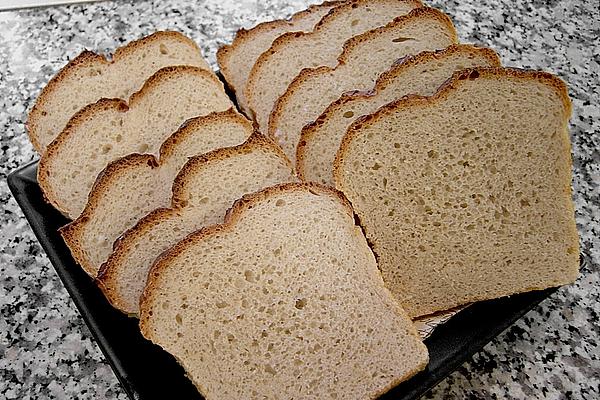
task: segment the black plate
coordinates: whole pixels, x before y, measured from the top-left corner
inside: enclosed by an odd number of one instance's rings
[[[184,371],[168,353],[144,339],[139,331],[137,320],[125,316],[111,307],[95,284],[76,263],[57,230],[69,221],[44,200],[36,179],[37,161],[13,171],[8,177],[9,186],[41,244],[123,387],[131,399],[140,400],[174,398],[182,400],[202,398],[184,375]],[[439,327],[425,341],[430,353],[430,361],[427,369],[382,397],[386,399],[417,399],[444,378],[525,313],[557,289],[547,289],[474,304],[454,316],[447,322]]]

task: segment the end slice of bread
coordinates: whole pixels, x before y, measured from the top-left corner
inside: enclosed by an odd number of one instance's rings
[[[367,90],[372,88],[379,75],[391,67],[397,60],[423,51],[442,49],[457,42],[457,35],[450,19],[441,11],[431,8],[418,8],[384,26],[355,37],[344,44],[344,50],[338,59],[338,64],[333,68],[324,66],[314,69],[305,69],[291,82],[286,91],[277,101],[270,116],[268,135],[275,136],[290,159],[294,159],[302,127],[316,119],[330,103],[349,90]]]
[[[190,65],[210,71],[210,67],[204,59],[196,43],[179,32],[165,31],[158,32],[133,42],[116,50],[111,60],[90,51],[85,51],[72,60],[55,75],[43,89],[29,115],[27,126],[30,139],[36,150],[42,154],[49,143],[53,141],[65,127],[72,116],[87,105],[94,103],[102,98],[118,98],[125,99],[141,88],[145,81],[163,67],[179,65]]]
[[[372,90],[348,92],[329,105],[315,121],[303,127],[296,151],[296,171],[302,180],[311,181],[333,185],[333,163],[342,139],[348,128],[357,118],[373,113],[380,107],[394,100],[409,94],[415,94],[427,96],[432,95],[455,72],[466,68],[479,66],[500,67],[500,61],[496,53],[489,48],[478,48],[471,45],[452,45],[446,49],[434,52],[422,52],[415,56],[406,57],[380,76]]]
[[[467,303],[571,283],[577,278],[579,263],[578,239],[571,196],[571,160],[568,124],[571,108],[565,83],[551,74],[541,72],[498,68],[475,68],[458,72],[432,97],[408,97],[386,105],[373,114],[360,118],[349,128],[336,157],[334,175],[337,187],[345,193],[357,213],[376,254],[387,285],[413,318]]]
[[[173,195],[170,208],[157,209],[144,217],[115,243],[115,249],[99,272],[98,283],[111,303],[117,308],[130,315],[138,314],[139,298],[142,292],[148,271],[156,257],[190,233],[205,226],[221,222],[227,209],[241,196],[278,183],[294,181],[293,169],[290,162],[274,142],[256,133],[242,145],[218,150],[190,159],[179,173],[173,184]]]
[[[242,144],[252,133],[252,123],[232,109],[227,111],[214,113],[189,120],[161,146],[159,159],[152,155],[131,154],[111,163],[99,176],[89,196],[85,209],[77,219],[60,230],[75,259],[90,276],[95,277],[102,263],[104,263],[112,251],[115,240],[145,215],[157,208],[169,206],[171,199],[171,187],[177,174],[190,157],[221,148]]]
[[[289,19],[270,21],[261,23],[249,30],[241,29],[237,32],[231,44],[220,47],[217,53],[217,60],[222,74],[236,96],[238,104],[245,113],[249,114],[244,95],[244,89],[252,67],[260,55],[270,47],[275,39],[286,32],[307,32],[312,31],[317,22],[329,12],[334,7],[343,3],[343,1],[328,1],[321,4],[311,6],[293,15]]]
[[[315,68],[321,66],[336,66],[337,58],[343,50],[343,43],[352,37],[386,24],[398,16],[403,15],[423,5],[419,0],[352,0],[334,9],[321,20],[311,33],[291,32],[278,37],[269,49],[261,54],[251,70],[245,90],[246,99],[261,132],[266,133],[270,113],[276,101],[285,91],[294,78],[305,68]]]
[[[232,103],[224,91],[223,85],[212,72],[189,66],[175,66],[161,69],[146,82],[140,91],[133,94],[128,103],[118,99],[104,99],[86,107],[75,115],[64,130],[48,147],[41,159],[38,170],[38,181],[47,199],[59,210],[72,219],[78,217],[85,206],[88,195],[98,175],[110,162],[132,153],[145,153],[157,155],[161,144],[187,119],[217,111],[224,111],[232,107]]]
[[[423,369],[428,361],[427,351],[410,320],[385,287],[374,257],[360,228],[355,225],[352,209],[339,193],[331,189],[309,184],[288,184],[269,188],[239,200],[229,212],[224,224],[204,229],[188,237],[161,256],[151,271],[141,304],[140,328],[144,336],[175,356],[184,367],[188,376],[206,399],[257,399],[272,398],[319,399],[373,399]]]

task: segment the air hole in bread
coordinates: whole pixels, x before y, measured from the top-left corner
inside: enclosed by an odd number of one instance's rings
[[[106,144],[102,146],[101,150],[103,154],[107,154],[108,153],[112,150],[112,146],[110,144]]]
[[[409,37],[399,37],[392,40],[392,42],[396,43],[400,43],[408,41],[415,40],[415,38]]]
[[[280,199],[278,199],[275,204],[277,206],[284,206],[286,204],[284,200]]]
[[[346,118],[352,118],[354,116],[354,112],[352,111],[347,111],[342,115]]]
[[[148,152],[149,148],[149,145],[147,143],[143,143],[138,147],[138,151],[141,153],[145,153]]]
[[[351,25],[352,27],[356,26],[361,22],[357,19],[351,21]]]
[[[295,303],[295,308],[298,309],[302,309],[306,306],[307,302],[307,300],[305,299],[297,299]]]
[[[168,50],[167,48],[164,44],[160,44],[159,49],[160,53],[164,55],[168,54]]]

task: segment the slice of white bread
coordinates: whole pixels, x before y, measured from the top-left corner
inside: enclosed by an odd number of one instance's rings
[[[406,58],[381,75],[372,89],[368,91],[348,92],[329,105],[321,115],[312,123],[303,127],[296,151],[296,170],[300,179],[333,185],[333,163],[343,137],[351,123],[361,116],[375,112],[378,108],[394,100],[409,94],[430,95],[456,71],[471,67],[481,66],[498,67],[501,61],[493,50],[486,48],[478,48],[471,45],[453,45],[441,51],[420,53],[416,56]]]
[[[578,239],[571,196],[571,160],[568,127],[571,106],[564,81],[545,72],[495,68],[474,68],[458,72],[432,97],[410,96],[384,106],[375,113],[359,119],[349,128],[336,157],[334,172],[336,186],[345,193],[356,211],[377,256],[386,284],[413,318],[467,303],[571,283],[577,278],[579,262]]]
[[[88,195],[98,174],[112,161],[132,153],[145,153],[157,155],[161,144],[187,119],[229,109],[233,105],[224,91],[223,85],[212,72],[189,66],[177,66],[162,68],[146,82],[140,91],[133,94],[128,103],[119,99],[104,99],[86,107],[75,115],[64,130],[48,147],[41,159],[38,169],[38,181],[47,199],[61,212],[73,219],[81,213],[86,203]]]
[[[288,182],[296,180],[291,163],[276,144],[271,140],[255,132],[243,145],[217,150],[191,159],[182,169],[174,181],[171,207],[158,209],[145,216],[116,242],[114,251],[99,272],[97,280],[109,301],[117,308],[131,316],[139,313],[139,299],[145,284],[147,273],[157,256],[192,232],[205,226],[221,222],[227,209],[241,196],[278,183]]]
[[[228,213],[225,223],[207,228],[193,234],[162,255],[151,270],[141,303],[140,327],[143,335],[169,352],[183,365],[187,375],[206,399],[373,399],[425,368],[428,360],[427,350],[411,321],[385,287],[375,259],[360,228],[355,225],[352,209],[342,195],[332,189],[306,184],[288,184],[273,187],[245,197],[236,203]]]
[[[235,93],[238,105],[248,114],[244,92],[250,70],[260,55],[270,47],[275,39],[286,32],[305,32],[312,31],[317,22],[334,7],[343,3],[343,1],[329,1],[316,5],[312,5],[306,9],[295,14],[286,20],[278,20],[261,23],[249,30],[241,29],[237,32],[231,44],[220,47],[217,53],[217,60],[222,74],[231,90]]]
[[[157,208],[170,206],[171,190],[174,179],[189,157],[206,153],[217,149],[242,144],[252,133],[252,123],[232,109],[227,111],[214,113],[189,120],[161,146],[158,159],[152,155],[131,154],[115,161],[101,172],[90,194],[85,209],[77,219],[61,229],[61,233],[75,259],[90,276],[96,277],[98,270],[112,252],[115,240],[145,215]]]
[[[270,48],[260,56],[252,68],[245,90],[245,97],[261,132],[266,133],[270,113],[276,101],[285,91],[294,78],[305,68],[314,68],[320,66],[335,66],[337,58],[343,50],[343,43],[352,37],[386,24],[399,15],[403,15],[423,5],[417,0],[353,0],[335,8],[320,21],[311,33],[292,32],[285,34],[276,39]]]
[[[268,134],[276,138],[290,159],[295,159],[297,145],[299,141],[302,127],[316,119],[330,103],[338,98],[345,92],[351,90],[367,90],[372,88],[379,75],[387,70],[399,59],[422,51],[442,49],[457,42],[457,35],[450,19],[441,11],[431,8],[418,8],[384,26],[353,38],[344,44],[344,50],[338,59],[338,66],[332,67],[323,66],[313,69],[305,69],[291,82],[286,91],[277,101],[270,116]]]
[[[163,67],[178,65],[191,65],[207,70],[211,70],[194,41],[178,32],[158,32],[133,42],[116,50],[111,59],[86,50],[72,60],[55,75],[43,89],[29,115],[27,126],[30,139],[35,149],[42,154],[48,144],[58,136],[72,116],[86,105],[94,103],[102,98],[116,98],[127,99],[131,94],[140,89],[146,80]]]

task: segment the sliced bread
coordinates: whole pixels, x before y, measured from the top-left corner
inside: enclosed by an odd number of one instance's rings
[[[189,120],[161,146],[158,159],[153,155],[131,154],[111,163],[99,176],[89,196],[85,209],[77,219],[60,230],[75,259],[90,276],[95,277],[101,265],[111,253],[116,239],[145,215],[157,208],[170,206],[171,190],[174,179],[189,157],[206,153],[220,148],[238,145],[244,142],[252,133],[252,123],[232,109],[230,110]]]
[[[228,213],[225,223],[196,232],[162,255],[152,269],[142,300],[140,326],[143,335],[169,352],[183,365],[187,375],[206,399],[373,399],[426,367],[428,354],[411,321],[385,287],[375,259],[360,228],[355,224],[351,207],[339,193],[331,189],[307,184],[288,184],[269,188],[239,200]]]
[[[184,66],[162,68],[146,82],[140,91],[133,94],[128,103],[119,99],[104,99],[86,107],[75,115],[64,130],[48,147],[41,159],[38,169],[38,181],[47,199],[61,212],[73,219],[81,213],[86,203],[88,195],[98,174],[112,161],[132,153],[145,153],[157,155],[162,142],[187,119],[229,109],[233,105],[225,92],[222,84],[213,73],[194,67]]]
[[[409,96],[382,107],[376,113],[360,118],[349,128],[336,157],[334,172],[336,185],[350,200],[376,253],[386,284],[413,318],[467,303],[571,283],[577,278],[579,262],[578,239],[571,196],[571,161],[568,122],[571,111],[566,85],[559,78],[544,72],[496,68],[474,68],[458,72],[432,97]]]
[[[399,15],[403,15],[423,5],[419,0],[352,0],[334,9],[319,22],[311,33],[291,32],[278,37],[267,51],[261,54],[251,70],[245,90],[246,99],[261,132],[266,133],[270,113],[276,101],[284,92],[293,79],[305,68],[314,68],[320,66],[335,66],[337,58],[343,50],[343,43],[352,37],[386,24]]]
[[[275,39],[286,32],[307,32],[312,31],[317,22],[334,7],[343,3],[343,1],[330,1],[316,5],[312,5],[306,9],[295,14],[286,20],[278,20],[261,23],[249,30],[240,29],[231,44],[220,47],[217,53],[217,60],[222,74],[236,96],[238,104],[243,111],[249,113],[244,96],[244,91],[250,70],[260,55],[270,47]]]
[[[222,221],[226,211],[234,201],[244,194],[253,192],[274,184],[296,180],[291,164],[279,147],[272,141],[259,134],[254,134],[242,145],[218,150],[190,159],[179,173],[173,184],[173,194],[171,207],[158,209],[145,216],[116,242],[114,251],[99,272],[98,281],[109,301],[117,308],[128,314],[134,315],[138,314],[139,298],[143,289],[148,271],[156,257],[190,233],[202,227]]]
[[[295,159],[296,149],[303,126],[315,120],[331,102],[337,99],[345,92],[351,90],[367,90],[372,88],[378,76],[389,68],[399,59],[422,51],[442,49],[457,42],[456,32],[449,18],[442,12],[432,8],[418,8],[384,26],[355,37],[344,44],[344,51],[338,59],[338,64],[335,68],[324,66],[313,69],[305,69],[293,80],[284,93],[276,102],[270,117],[268,133],[276,138],[290,159]]]
[[[409,94],[430,95],[456,71],[471,67],[482,66],[500,66],[500,60],[493,50],[486,48],[478,48],[471,45],[453,45],[444,50],[435,52],[425,52],[402,60],[380,76],[372,90],[366,91],[348,92],[329,105],[321,115],[312,123],[303,127],[296,151],[296,170],[300,179],[333,185],[333,162],[342,139],[351,123],[361,116],[370,114],[380,107],[394,100]]]
[[[27,126],[30,139],[36,150],[42,154],[49,143],[57,137],[74,114],[87,105],[94,103],[102,98],[117,98],[126,99],[136,91],[140,89],[146,80],[163,67],[178,65],[189,65],[210,70],[196,43],[181,33],[168,31],[155,33],[117,49],[112,58],[108,59],[101,55],[86,50],[72,60],[55,75],[43,89],[29,115]]]

